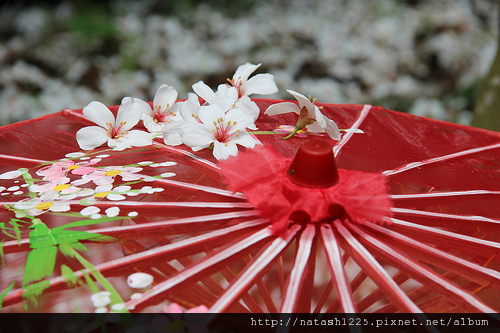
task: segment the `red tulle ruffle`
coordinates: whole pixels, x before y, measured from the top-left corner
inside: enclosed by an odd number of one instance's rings
[[[235,157],[222,161],[218,164],[230,190],[244,193],[249,201],[258,209],[263,217],[269,218],[276,232],[288,227],[290,221],[301,223],[315,223],[339,219],[347,219],[356,223],[364,223],[368,222],[383,223],[389,222],[391,202],[387,194],[386,180],[382,174],[350,170],[339,169],[339,181],[336,185],[325,188],[316,188],[300,186],[292,182],[287,176],[287,171],[292,159],[281,156],[272,147],[263,145],[241,152]]]

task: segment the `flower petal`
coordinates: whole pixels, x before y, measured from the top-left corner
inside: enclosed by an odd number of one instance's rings
[[[162,133],[165,144],[168,145],[174,146],[182,144],[182,140],[180,135],[179,132],[180,127],[185,123],[184,121],[180,121],[178,122],[174,122],[168,123],[164,125]]]
[[[315,122],[309,125],[305,126],[306,129],[311,132],[320,133],[325,132],[325,128],[320,125],[316,120]]]
[[[221,98],[228,98],[232,100],[234,104],[237,100],[238,98],[238,90],[234,87],[227,84],[220,84],[215,94],[216,100],[220,99]]]
[[[215,99],[215,94],[211,88],[202,81],[198,81],[198,82],[192,85],[192,88],[198,96],[205,100],[206,102],[210,104],[214,102],[216,98]]]
[[[301,110],[304,106],[308,110],[308,114],[310,119],[315,119],[315,106],[308,98],[301,94],[292,90],[288,90],[286,91],[293,95],[295,99],[299,102],[299,110]]]
[[[335,122],[326,117],[324,117],[324,118],[326,122],[326,131],[327,133],[330,137],[331,138],[338,141],[340,140],[341,136],[339,129]]]
[[[261,65],[260,63],[256,65],[255,65],[248,62],[238,67],[236,71],[233,76],[233,80],[238,80],[243,83],[247,81],[249,76]]]
[[[115,118],[112,112],[102,103],[97,101],[93,101],[83,108],[83,115],[88,119],[98,125],[106,129],[106,130],[110,130],[111,126],[115,124]]]
[[[154,121],[152,117],[148,115],[143,115],[143,123],[147,130],[151,133],[160,133],[162,130],[162,125],[159,123]]]
[[[142,116],[147,115],[152,116],[152,109],[149,103],[137,98],[133,98],[134,102],[138,104],[141,108],[143,113]],[[142,120],[142,117],[141,118]]]
[[[224,112],[228,111],[229,110],[234,107],[236,103],[236,99],[234,99],[231,97],[224,97],[216,100],[215,100],[213,104],[218,105],[219,105]]]
[[[257,119],[260,113],[260,110],[256,103],[252,101],[251,100],[248,96],[242,96],[238,101],[236,104],[236,108],[238,108],[244,112],[245,113],[253,117],[254,121]]]
[[[217,141],[214,141],[214,146],[213,153],[214,157],[218,160],[222,160],[226,159],[230,156],[236,156],[238,153],[238,149],[235,143],[231,142],[221,143]]]
[[[247,133],[240,133],[240,135],[232,140],[230,141],[248,148],[254,148],[256,144],[261,144],[261,142],[251,135]]]
[[[277,93],[278,89],[274,80],[274,76],[270,74],[266,73],[264,74],[259,74],[251,78],[245,83],[243,84],[241,88],[246,96],[253,94],[257,94],[266,95]]]
[[[210,129],[206,126],[202,124],[196,123],[186,123],[180,127],[179,132],[183,142],[185,144],[193,149],[198,148],[197,150],[208,147],[214,140],[214,136]]]
[[[155,109],[158,108],[163,111],[164,111],[173,106],[177,98],[178,94],[176,90],[173,87],[163,84],[158,89],[155,95],[153,102],[153,106]]]
[[[76,139],[79,145],[82,150],[90,150],[100,146],[106,142],[110,139],[108,132],[104,128],[96,126],[88,126],[90,127],[85,127],[79,130],[76,134]]]
[[[231,132],[233,132],[237,130],[237,129],[241,130],[245,130],[245,128],[254,126],[254,119],[252,116],[245,113],[239,109],[236,108],[234,109],[229,110],[225,116],[224,121],[233,123],[236,122],[236,123],[233,128],[235,129]]]
[[[144,131],[138,130],[132,130],[131,132],[130,130],[126,136],[123,136],[127,139],[125,140],[130,142],[131,146],[137,147],[141,147],[151,145],[152,143],[153,135],[150,133]]]
[[[197,115],[200,108],[200,105],[199,98],[196,94],[192,93],[188,93],[187,96],[187,100],[179,103],[179,112],[184,120],[187,121],[193,122],[197,122],[196,118],[192,115]]]
[[[208,126],[212,126],[213,122],[225,117],[225,113],[220,106],[216,104],[206,106],[202,106],[198,112],[198,116],[202,123]]]
[[[270,116],[292,112],[299,114],[300,114],[300,110],[298,106],[294,103],[290,102],[284,102],[275,104],[269,106],[265,112],[265,114],[272,115]]]
[[[143,114],[145,109],[150,108],[149,104],[137,98],[125,97],[122,102],[118,110],[115,126],[115,128],[120,127],[119,133],[125,133],[137,124],[141,118]]]

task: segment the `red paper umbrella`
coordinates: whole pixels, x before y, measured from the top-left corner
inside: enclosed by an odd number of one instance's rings
[[[217,163],[208,149],[195,152],[184,146],[169,147],[157,141],[152,146],[115,151],[102,148],[80,153],[74,134],[88,123],[79,110],[64,112],[0,128],[2,263],[0,286],[2,311],[23,311],[23,306],[36,311],[93,311],[90,295],[104,290],[110,308],[117,311],[152,311],[151,306],[173,301],[188,309],[204,304],[212,312],[498,312],[500,280],[499,265],[500,133],[492,132],[408,115],[373,106],[324,104],[323,113],[347,131],[338,142],[319,135],[319,142],[295,136],[285,141],[278,135],[257,135],[263,146],[244,151],[223,163]],[[125,285],[126,277],[135,272],[149,273],[154,279],[153,286],[128,300],[133,291]],[[271,131],[282,125],[295,124],[295,115],[285,114],[272,117],[261,114],[256,124],[260,131]],[[333,178],[325,181],[316,159],[330,159]],[[262,111],[278,100],[255,100]],[[306,155],[291,161],[303,142]]]

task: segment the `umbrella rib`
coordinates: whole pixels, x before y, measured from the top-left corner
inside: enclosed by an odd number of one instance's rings
[[[90,125],[94,123],[92,122],[83,115],[83,113],[78,112],[72,109],[66,108],[67,109],[63,109],[61,112],[63,116],[71,119],[81,124]]]
[[[387,298],[393,302],[400,310],[402,312],[420,313],[422,312],[405,293],[400,288],[380,264],[366,248],[337,220],[334,223],[336,228],[348,245],[347,250],[351,250],[352,254],[351,255],[355,260],[365,271],[371,278],[384,292]]]
[[[480,190],[466,190],[464,191],[460,191],[440,192],[418,193],[410,194],[406,194],[388,195],[392,199],[419,199],[423,198],[444,197],[460,196],[477,195],[482,195],[486,194],[495,195],[500,195],[500,191]]]
[[[431,237],[435,237],[440,245],[448,245],[453,246],[462,250],[466,249],[468,250],[472,248],[475,254],[488,257],[497,253],[500,252],[500,243],[481,239],[444,230],[421,225],[398,219],[391,218],[392,223],[390,228],[397,227],[408,232],[414,237],[416,233],[422,235],[426,240],[430,240]]]
[[[424,216],[438,218],[449,219],[462,220],[470,222],[472,221],[477,222],[483,222],[496,224],[500,224],[500,220],[489,218],[482,216],[464,215],[448,214],[444,213],[430,212],[417,210],[402,208],[392,207],[391,210],[393,213],[413,215]]]
[[[224,190],[219,188],[211,187],[195,184],[188,183],[177,181],[165,179],[159,179],[155,178],[154,182],[157,182],[169,185],[185,188],[189,189],[198,190],[209,193],[216,194],[229,197],[242,199],[246,199],[245,195],[241,193]]]
[[[208,208],[254,208],[254,206],[247,202],[177,202],[152,202],[130,201],[99,201],[91,205],[95,206],[110,207],[116,206],[129,207],[138,207],[146,209],[163,208],[173,207]],[[82,205],[80,201],[74,200],[63,201],[70,205]],[[0,202],[0,206],[3,205],[11,205],[16,202]]]
[[[353,135],[354,134],[354,130],[358,129],[359,127],[366,118],[370,111],[372,107],[371,105],[364,105],[362,110],[356,121],[354,122],[349,131],[345,134],[344,135],[339,143],[333,148],[334,156],[337,157],[340,153],[343,146],[347,144],[347,143]]]
[[[258,210],[250,210],[246,211],[241,211],[225,213],[206,215],[184,218],[150,222],[125,226],[112,227],[90,230],[87,232],[116,237],[129,236],[134,238],[141,237],[146,237],[143,235],[152,235],[159,232],[163,235],[172,234],[179,234],[176,230],[170,232],[166,229],[173,228],[177,229],[181,226],[192,229],[196,227],[196,224],[200,222],[204,224],[211,221],[218,221],[246,217],[251,217],[259,215]],[[184,228],[181,232],[186,232]]]
[[[184,283],[188,283],[190,279],[194,279],[206,270],[210,268],[218,267],[218,265],[226,265],[225,261],[236,254],[244,251],[264,240],[273,236],[272,229],[269,227],[261,229],[242,240],[230,246],[219,252],[211,254],[198,262],[194,265],[186,268],[182,270],[177,274],[162,282],[153,287],[149,292],[139,299],[130,301],[127,303],[127,307],[140,308],[146,306],[164,294],[177,287],[179,287]]]
[[[408,254],[410,249],[417,250],[412,252],[414,256],[419,256],[422,260],[456,273],[461,276],[465,277],[472,281],[482,284],[487,284],[491,283],[500,288],[500,273],[491,269],[481,266],[450,254],[415,240],[409,237],[383,227],[372,224],[366,224],[365,227],[379,232],[393,240],[403,243],[406,247],[406,251]]]
[[[396,251],[383,242],[368,234],[355,225],[351,224],[349,228],[358,234],[372,250],[380,254],[386,261],[390,262],[397,267],[402,267],[407,271],[407,275],[411,276],[417,280],[435,286],[436,291],[439,291],[451,298],[452,296],[456,301],[457,295],[459,298],[458,304],[464,301],[483,312],[495,312],[495,311],[480,301],[472,295],[462,290],[458,287],[450,283],[423,265],[408,257]],[[376,229],[384,229],[382,228],[373,228]],[[373,227],[371,224],[369,227]]]
[[[28,158],[24,157],[14,156],[10,155],[0,154],[0,159],[17,161],[22,162],[26,162],[35,164],[39,164],[48,163],[49,161],[37,159]]]
[[[334,285],[336,289],[340,302],[345,313],[355,313],[357,312],[352,295],[352,291],[346,276],[342,259],[340,253],[338,242],[332,229],[329,224],[321,224],[321,238],[324,250],[330,265],[329,265],[333,278]]]
[[[297,305],[298,298],[300,295],[300,290],[303,285],[305,276],[304,275],[311,252],[312,243],[315,236],[315,225],[309,224],[302,233],[300,240],[293,268],[290,274],[288,285],[283,298],[280,313],[293,313]]]
[[[110,274],[125,267],[129,267],[139,264],[143,265],[159,257],[164,261],[175,259],[175,256],[180,254],[184,255],[188,255],[195,250],[199,252],[199,248],[204,246],[208,242],[216,242],[223,243],[227,238],[229,233],[236,232],[264,224],[268,224],[267,220],[254,220],[256,221],[244,222],[224,229],[220,229],[206,234],[185,239],[176,243],[169,244],[120,258],[96,265],[96,270],[104,274]],[[20,301],[24,292],[23,288],[9,292],[4,299],[4,306]],[[60,290],[66,285],[66,280],[61,276],[49,280],[49,285],[48,290]],[[74,273],[80,278],[89,271],[85,269]],[[267,227],[254,234],[262,234],[264,230],[271,235]]]
[[[210,167],[215,170],[220,171],[220,169],[217,165],[210,161],[200,157],[188,151],[170,146],[165,145],[155,142],[153,142],[153,146],[155,146],[161,149],[169,150],[170,151],[187,156],[199,163],[203,164]]]
[[[470,149],[446,155],[428,159],[420,161],[407,164],[400,167],[382,172],[386,176],[390,176],[413,169],[419,167],[430,164],[444,161],[477,153],[493,149],[500,148],[500,143],[496,143],[498,144],[494,144],[477,148]]]
[[[240,295],[250,287],[252,283],[266,272],[266,269],[290,243],[300,229],[302,227],[295,225],[287,231],[284,235],[277,238],[261,252],[261,254],[255,257],[252,264],[246,267],[244,271],[240,275],[210,308],[209,312],[218,313],[225,311]]]

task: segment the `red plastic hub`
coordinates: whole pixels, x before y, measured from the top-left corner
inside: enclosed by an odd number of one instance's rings
[[[291,181],[299,185],[309,187],[329,187],[335,185],[339,179],[335,158],[330,144],[321,140],[308,140],[300,146],[288,170],[288,176]]]

